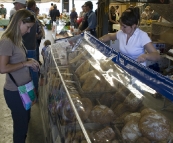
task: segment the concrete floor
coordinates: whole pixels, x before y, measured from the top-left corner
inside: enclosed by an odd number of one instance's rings
[[[3,93],[3,87],[5,80],[5,74],[0,74],[0,106],[1,104],[0,111],[0,143],[12,143],[13,125],[11,115],[11,113],[6,104]],[[31,119],[29,125],[28,133],[26,141],[26,143],[45,143],[45,140],[43,128],[41,117],[40,109],[39,106],[39,102],[32,107],[31,114]],[[48,39],[49,40],[53,43],[52,32],[45,29],[45,39],[42,40],[40,47],[40,52],[43,47],[43,45],[44,41]],[[1,27],[0,29],[0,37],[4,30]],[[41,62],[42,60],[42,56],[40,56]],[[41,96],[40,94],[39,96]]]

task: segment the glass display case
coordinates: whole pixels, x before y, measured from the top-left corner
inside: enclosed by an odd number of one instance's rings
[[[47,59],[43,66],[44,85],[40,87],[40,94],[39,99],[45,135],[48,143],[116,143],[139,143],[143,142],[156,143],[171,143],[173,140],[173,106],[165,106],[163,109],[163,105],[167,100],[171,103],[173,100],[173,81],[141,65],[109,47],[88,33],[85,33],[75,37],[59,40],[54,44],[49,47]],[[160,96],[156,98],[153,96],[158,93]]]

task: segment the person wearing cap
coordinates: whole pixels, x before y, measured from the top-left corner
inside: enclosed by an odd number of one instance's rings
[[[93,7],[93,3],[91,1],[87,1],[86,3],[85,1],[84,7],[85,5],[86,12],[85,16],[83,20],[79,26],[79,28],[80,32],[89,31],[90,33],[91,34],[96,37],[96,32],[97,20],[95,12],[92,11]]]
[[[14,4],[14,9],[13,7],[10,11],[10,19],[11,19],[14,13],[20,9],[25,8],[26,8],[26,0],[16,0],[12,3]]]
[[[4,18],[6,18],[6,14],[7,12],[6,7],[5,9],[3,4],[0,5],[1,6],[0,11],[0,15],[4,15]]]

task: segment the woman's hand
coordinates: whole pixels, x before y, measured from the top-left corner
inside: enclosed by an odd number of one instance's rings
[[[140,63],[142,63],[146,61],[147,59],[147,54],[143,54],[139,56],[136,61]]]
[[[23,63],[24,66],[31,67],[34,71],[38,71],[40,67],[39,63],[34,59],[32,58],[28,58],[28,60],[24,62]]]

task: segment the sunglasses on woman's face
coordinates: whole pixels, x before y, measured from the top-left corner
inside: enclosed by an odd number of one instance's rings
[[[35,20],[35,16],[33,15],[30,16],[25,18],[22,20],[33,21]]]

